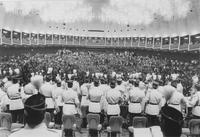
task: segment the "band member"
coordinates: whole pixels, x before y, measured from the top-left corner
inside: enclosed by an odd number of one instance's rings
[[[45,110],[51,114],[51,118],[53,118],[54,109],[57,108],[56,103],[53,97],[52,98],[54,87],[51,83],[50,84],[51,78],[48,76],[47,75],[45,83],[41,86],[40,91],[40,93],[44,95],[46,99],[45,102],[46,100],[47,109]]]
[[[91,86],[89,82],[89,79],[85,79],[84,82],[83,86],[82,84],[81,87],[81,97],[82,95],[81,102],[81,109],[83,121],[82,123],[82,127],[86,127],[87,125],[87,121],[86,117],[88,112],[89,104],[88,95],[90,86]]]
[[[186,105],[186,101],[182,93],[178,92],[177,88],[177,84],[176,81],[174,81],[170,84],[174,87],[174,91],[171,97],[168,101],[168,106],[172,107],[176,109],[181,112],[184,105]]]
[[[22,101],[21,93],[20,92],[20,88],[19,81],[17,77],[13,77],[13,81],[12,79],[13,84],[13,86],[12,84],[9,88],[8,86],[7,93],[7,94],[10,100],[9,103],[9,109],[11,113],[12,117],[12,122],[15,123],[20,122],[18,123],[23,123],[24,106],[24,105]]]
[[[104,116],[101,112],[102,108],[101,103],[103,95],[103,92],[99,86],[99,81],[100,80],[96,79],[94,81],[94,86],[91,87],[89,91],[88,98],[90,102],[89,103],[89,113],[100,114],[100,123],[103,123],[104,121]]]
[[[10,137],[28,137],[26,136],[33,137],[37,137],[35,136],[42,137],[59,137],[60,135],[56,132],[47,128],[45,123],[43,123],[44,117],[46,111],[45,106],[45,96],[44,96],[39,93],[39,94],[34,95],[28,98],[25,102],[25,107],[24,111],[26,124],[25,127],[11,134]]]
[[[148,90],[144,101],[146,105],[144,108],[145,112],[147,116],[148,122],[148,126],[152,126],[159,125],[159,120],[158,115],[160,111],[162,103],[162,96],[158,90],[157,91],[158,86],[158,82],[156,82],[154,81],[152,85],[152,89],[150,89]]]
[[[65,90],[61,87],[61,82],[57,82],[57,85],[54,91],[53,92],[53,97],[56,102],[57,105],[59,109],[58,111],[54,113],[55,115],[54,114],[55,122],[55,126],[56,128],[60,128],[60,127],[62,124],[62,110],[63,106],[62,99],[62,95]]]
[[[191,94],[191,98],[189,100],[189,105],[192,106],[192,114],[194,119],[200,119],[200,84],[196,84],[192,90],[190,90]]]
[[[135,87],[130,90],[129,93],[129,104],[128,108],[129,114],[130,119],[129,117],[130,122],[129,125],[132,125],[133,119],[136,116],[140,116],[142,111],[142,102],[145,96],[145,92],[144,92],[143,88],[139,88],[138,86],[140,85],[136,84],[135,83]]]
[[[63,105],[63,114],[66,115],[74,115],[78,113],[77,108],[79,108],[79,103],[80,105],[77,92],[73,90],[73,81],[69,80],[68,83],[68,89],[63,92],[62,95],[62,99],[64,104]]]
[[[107,91],[106,97],[107,103],[108,101],[107,111],[108,121],[109,121],[111,116],[116,116],[120,115],[120,109],[119,104],[122,99],[121,94],[121,92],[119,90],[115,89],[116,85],[116,82],[115,81],[111,81],[110,85],[111,89]]]

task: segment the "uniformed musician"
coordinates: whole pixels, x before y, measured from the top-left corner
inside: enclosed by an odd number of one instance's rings
[[[44,119],[44,117],[46,110],[45,100],[45,96],[44,96],[39,93],[39,94],[34,95],[28,98],[26,101],[24,106],[25,106],[24,112],[26,124],[25,127],[11,134],[9,137],[60,137],[60,135],[56,132],[52,130],[48,129],[45,123],[43,123]]]
[[[108,102],[107,111],[108,123],[109,121],[111,116],[116,116],[120,115],[120,108],[119,104],[122,99],[121,92],[119,90],[115,89],[116,85],[116,83],[113,79],[113,82],[112,80],[110,84],[110,88],[107,92],[106,97],[107,102]]]
[[[73,90],[73,81],[69,80],[68,83],[68,88],[62,93],[63,107],[63,115],[74,115],[78,113],[77,108],[79,108],[79,104],[80,105],[77,92]]]
[[[146,105],[145,105],[144,109],[147,116],[148,122],[148,126],[152,126],[159,125],[159,120],[158,116],[161,108],[162,102],[162,96],[157,89],[158,87],[158,82],[155,82],[155,80],[152,84],[152,89],[150,89],[148,90],[144,101]]]
[[[57,113],[56,111],[54,111],[55,117],[54,115],[55,121],[55,126],[56,128],[60,128],[60,127],[62,124],[62,112],[63,106],[62,99],[62,95],[65,90],[62,88],[61,83],[62,82],[58,81],[56,86],[55,90],[54,90],[52,95],[54,99],[55,100],[58,107]]]
[[[142,102],[145,96],[145,93],[142,87],[138,87],[139,85],[140,84],[136,83],[134,88],[132,88],[129,92],[129,104],[128,108],[129,114],[129,118],[130,122],[129,125],[132,125],[133,119],[136,116],[140,116],[142,111]]]
[[[23,118],[24,106],[22,100],[21,94],[20,91],[20,87],[19,82],[17,77],[13,77],[13,81],[12,79],[13,85],[12,84],[9,88],[8,86],[7,93],[8,96],[10,101],[9,102],[9,109],[11,113],[12,117],[13,124],[14,123],[18,123],[16,122],[23,123]]]
[[[174,87],[174,91],[171,97],[168,101],[167,103],[169,104],[167,105],[176,109],[181,112],[182,112],[182,109],[185,104],[186,106],[186,101],[182,93],[178,92],[177,87],[177,82],[176,81],[172,81],[171,85]]]
[[[50,113],[51,114],[51,118],[53,118],[54,109],[57,108],[56,102],[55,101],[52,95],[53,95],[54,86],[49,82],[51,82],[51,78],[48,76],[47,75],[45,83],[41,86],[40,91],[40,93],[44,95],[46,99],[45,102],[46,100],[46,104],[47,106],[46,111]]]
[[[191,98],[189,100],[189,106],[193,107],[192,108],[192,114],[194,119],[200,119],[200,84],[196,84],[192,90],[190,90],[191,94]]]
[[[86,127],[87,123],[86,125],[87,121],[86,116],[87,116],[89,105],[89,101],[88,97],[89,89],[91,85],[90,84],[89,79],[86,78],[84,81],[83,85],[81,85],[81,97],[82,95],[81,100],[81,109],[83,121],[82,123],[82,127]]]
[[[98,114],[99,114],[101,118],[100,119],[100,123],[103,123],[104,121],[104,115],[101,113],[102,109],[101,103],[103,95],[103,92],[99,86],[99,80],[97,79],[94,80],[94,85],[90,87],[92,88],[89,89],[88,100],[89,98],[89,113]]]

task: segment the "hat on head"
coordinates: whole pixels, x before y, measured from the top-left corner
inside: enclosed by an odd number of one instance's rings
[[[26,100],[24,105],[25,109],[26,111],[26,109],[30,109],[36,111],[44,111],[46,109],[45,100],[45,96],[39,93],[30,97]]]
[[[181,135],[182,131],[183,117],[182,113],[174,108],[170,107],[166,105],[167,106],[162,107],[161,112],[161,129],[164,135],[168,137],[169,136],[177,136],[177,137]]]

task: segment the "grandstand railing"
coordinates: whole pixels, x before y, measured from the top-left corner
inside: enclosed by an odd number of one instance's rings
[[[70,35],[50,34],[33,33],[21,32],[17,31],[13,30],[14,31],[4,29],[0,29],[0,45],[2,46],[6,46],[8,47],[13,45],[18,46],[43,46],[47,45],[62,46],[73,45],[77,46],[108,47],[116,47],[137,48],[157,49],[164,50],[169,50],[190,51],[199,51],[200,49],[200,33],[198,34],[181,36],[177,36],[169,37],[171,36],[159,37],[98,37],[74,36]]]

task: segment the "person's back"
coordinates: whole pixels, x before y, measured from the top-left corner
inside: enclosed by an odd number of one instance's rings
[[[68,89],[63,92],[62,95],[62,99],[64,104],[63,105],[63,114],[66,115],[73,115],[77,114],[77,110],[76,107],[78,107],[79,103],[78,95],[76,91],[73,90],[73,81],[69,81],[68,84]]]
[[[32,129],[33,128],[31,128],[27,126],[26,126],[22,129],[18,131],[15,132],[8,137],[60,137],[58,133],[52,130],[48,129],[46,125],[44,124],[46,123],[41,123],[41,124]]]
[[[175,89],[175,91],[172,96],[168,102],[168,104],[169,106],[174,108],[180,111],[181,111],[181,107],[182,103],[185,103],[184,97],[182,93],[181,95],[181,93],[176,90],[178,89]]]
[[[44,117],[46,111],[45,104],[45,98],[44,96],[40,94],[37,94],[32,96],[27,99],[24,105],[25,107],[24,115],[25,115],[26,126],[23,128],[11,134],[9,137],[48,137],[59,137],[60,135],[56,132],[48,129],[45,123],[43,123]]]

